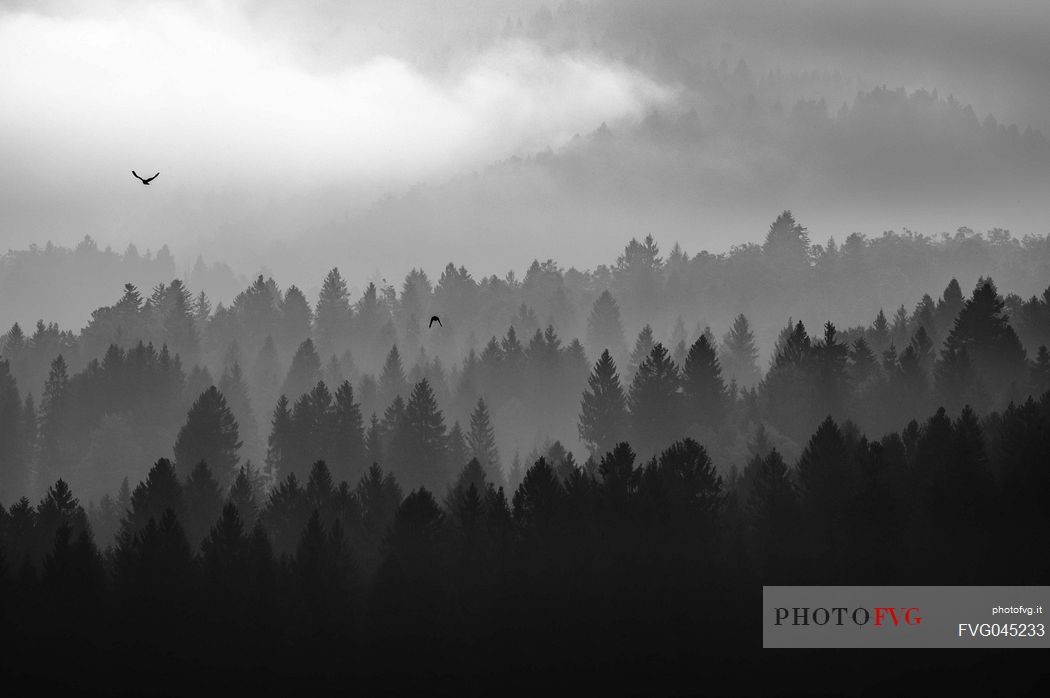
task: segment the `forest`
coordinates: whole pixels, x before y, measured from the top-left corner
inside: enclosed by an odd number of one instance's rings
[[[840,326],[812,314],[865,297],[865,284],[897,272],[908,290],[924,283],[919,268],[950,269],[964,254],[1008,275],[1025,293],[1050,270],[1047,239],[965,231],[938,241],[912,235],[811,245],[805,228],[786,210],[770,226],[764,242],[717,256],[674,249],[665,261],[653,237],[630,241],[615,265],[585,273],[535,261],[523,278],[482,278],[450,263],[435,285],[417,269],[400,286],[368,284],[355,299],[337,268],[327,274],[313,303],[301,289],[259,276],[227,306],[177,280],[158,282],[147,295],[128,282],[115,304],[98,308],[79,333],[42,320],[28,333],[16,322],[0,339],[0,621],[20,643],[10,658],[25,676],[43,675],[47,655],[62,656],[74,673],[104,680],[106,657],[120,657],[124,675],[164,676],[170,687],[260,685],[263,666],[292,686],[305,674],[382,680],[425,681],[465,660],[484,678],[582,662],[610,671],[631,656],[624,680],[637,681],[703,652],[709,681],[760,685],[747,671],[763,584],[1047,584],[1050,535],[1050,287],[1027,296],[1002,292],[991,275],[956,278],[872,317],[848,313]],[[782,316],[770,332],[757,332],[749,314],[727,306],[741,264],[769,270],[760,293],[807,299],[849,278],[853,296],[829,298],[801,317]],[[911,268],[885,261],[894,255],[913,258]],[[189,677],[178,670],[188,662],[203,670]],[[425,327],[432,313],[443,317],[443,327]],[[717,333],[701,320],[724,317]]]

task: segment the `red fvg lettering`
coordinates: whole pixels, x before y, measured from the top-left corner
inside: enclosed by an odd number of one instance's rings
[[[880,627],[888,615],[894,626],[899,626],[902,622],[906,625],[917,625],[921,624],[921,616],[918,615],[919,609],[915,607],[906,608],[878,607],[875,610],[875,626]],[[899,617],[897,611],[901,612]]]

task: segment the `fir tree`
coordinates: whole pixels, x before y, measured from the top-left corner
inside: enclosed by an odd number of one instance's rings
[[[0,360],[0,445],[0,502],[13,501],[27,492],[29,473],[27,453],[28,440],[25,435],[24,420],[25,416],[23,404],[14,378],[10,373],[8,360]]]
[[[340,275],[338,268],[333,268],[326,276],[318,300],[315,319],[318,340],[322,351],[327,354],[344,349],[348,337],[351,318],[351,310],[346,282]]]
[[[281,390],[282,394],[293,400],[297,399],[302,395],[312,389],[321,378],[321,366],[320,359],[311,339],[307,338],[301,344],[296,352]]]
[[[238,424],[239,432],[244,442],[244,455],[247,459],[259,461],[263,456],[263,452],[260,446],[260,435],[258,425],[248,392],[248,388],[239,363],[233,363],[224,373],[219,383],[218,389],[225,398],[230,410]]]
[[[223,499],[220,488],[207,464],[201,460],[193,469],[183,486],[183,497],[186,507],[184,519],[185,523],[184,530],[192,549],[196,550],[220,514],[223,504]]]
[[[381,406],[388,406],[398,396],[405,397],[408,393],[408,385],[398,348],[395,344],[390,350],[386,358],[383,370],[379,380],[378,392]]]
[[[380,423],[374,411],[371,416],[365,442],[366,455],[366,459],[369,464],[377,464],[383,462],[382,439],[382,431]]]
[[[580,438],[589,448],[593,456],[598,457],[611,449],[626,433],[628,425],[627,401],[618,376],[615,363],[609,351],[604,349],[588,380],[588,389],[583,394],[578,427]]]
[[[458,421],[455,421],[448,434],[446,447],[447,453],[447,460],[450,471],[457,468],[459,464],[467,462],[471,456],[467,440]]]
[[[479,398],[470,420],[470,431],[467,439],[468,449],[471,457],[477,459],[490,482],[499,483],[503,481],[501,466],[494,433],[487,405],[483,398]]]
[[[276,337],[283,351],[289,351],[294,348],[300,346],[302,342],[309,338],[313,315],[306,297],[298,287],[292,285],[286,291],[280,306],[280,313],[277,326]]]
[[[354,393],[349,381],[343,381],[336,390],[332,412],[330,463],[337,480],[356,481],[368,466],[360,404],[354,401]]]
[[[69,440],[66,431],[69,427],[72,416],[70,412],[71,405],[70,384],[65,360],[61,354],[52,361],[43,393],[43,399],[41,404],[39,462],[45,482],[57,477],[66,471],[73,458],[69,448]]]
[[[631,353],[629,360],[627,376],[628,381],[632,380],[637,371],[639,366],[648,358],[654,344],[653,331],[650,325],[646,324],[640,332],[636,340],[634,348]]]
[[[418,480],[433,488],[438,488],[448,481],[446,454],[446,431],[442,414],[438,407],[429,383],[424,379],[415,385],[410,399],[405,408],[405,434],[408,462],[415,473]]]
[[[739,314],[734,320],[731,330],[723,338],[720,362],[725,376],[743,388],[749,388],[757,385],[761,377],[757,362],[759,354],[749,322],[743,314]]]
[[[294,446],[291,442],[293,435],[291,413],[287,397],[282,395],[276,404],[271,420],[271,429],[268,441],[267,457],[265,461],[269,479],[274,480],[290,470],[291,464],[291,458],[294,451]]]
[[[592,354],[608,349],[612,355],[623,357],[626,351],[623,328],[618,305],[609,291],[605,289],[595,302],[589,317],[587,325],[587,340]]]
[[[228,494],[227,506],[232,505],[238,513],[239,520],[248,528],[253,527],[259,515],[259,507],[256,495],[256,486],[253,480],[253,475],[251,462],[245,466],[241,466]]]
[[[680,432],[679,417],[680,413],[679,369],[670,358],[662,344],[657,343],[640,366],[632,382],[628,399],[631,428],[638,453],[651,454],[665,444],[670,444]]]
[[[213,386],[200,395],[188,412],[186,422],[179,432],[174,447],[176,470],[186,476],[202,460],[207,463],[221,483],[230,483],[235,476],[239,460],[238,451],[242,444],[239,437],[238,423],[230,410],[222,393]]]
[[[723,421],[729,401],[729,396],[722,375],[721,367],[714,348],[710,345],[707,336],[701,335],[691,347],[687,356],[682,376],[683,400],[686,413],[686,421],[690,423],[694,422],[708,428],[714,428]]]

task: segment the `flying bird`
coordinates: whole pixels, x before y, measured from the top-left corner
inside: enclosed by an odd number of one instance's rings
[[[159,172],[151,177],[144,179],[140,176],[133,170],[132,173],[136,178],[140,180],[143,184],[148,186],[152,180],[159,176]]]
[[[436,316],[432,316],[429,323],[428,328],[431,328],[436,321],[438,325],[443,328],[443,326],[439,317],[435,315]]]

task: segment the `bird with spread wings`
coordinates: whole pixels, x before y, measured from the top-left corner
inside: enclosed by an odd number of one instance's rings
[[[138,179],[145,185],[149,185],[152,180],[159,176],[159,172],[154,175],[150,177],[145,179],[140,176],[132,169],[132,174]]]

